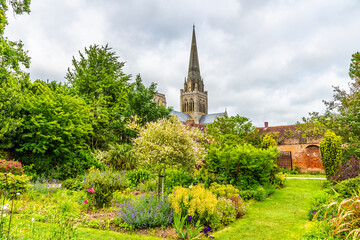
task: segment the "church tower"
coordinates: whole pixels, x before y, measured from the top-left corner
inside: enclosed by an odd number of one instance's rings
[[[192,40],[191,47],[189,64],[188,75],[185,79],[184,85],[184,89],[180,89],[180,110],[181,112],[189,114],[195,123],[199,123],[202,116],[208,114],[208,100],[207,91],[204,91],[204,84],[200,74],[200,69],[197,49],[195,31],[195,26],[193,26]]]

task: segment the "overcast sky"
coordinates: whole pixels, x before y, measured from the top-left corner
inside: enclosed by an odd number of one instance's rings
[[[125,64],[124,73],[133,75],[132,80],[139,72],[146,86],[155,81],[158,87],[158,91],[165,94],[169,106],[179,111],[179,93],[187,73],[190,51],[192,27],[195,23],[201,75],[208,93],[209,113],[223,112],[226,108],[229,115],[240,115],[250,118],[255,126],[263,126],[263,122],[268,121],[270,126],[294,124],[309,112],[325,110],[322,100],[330,100],[333,94],[332,85],[346,87],[349,81],[348,70],[352,54],[360,50],[360,2],[356,0],[221,0],[101,0],[32,0],[30,15],[18,16],[14,18],[12,13],[8,14],[9,24],[5,33],[12,40],[22,40],[31,58],[30,79],[54,80],[63,82],[68,67],[71,67],[72,56],[78,57],[78,52],[92,44],[104,45],[109,44]]]

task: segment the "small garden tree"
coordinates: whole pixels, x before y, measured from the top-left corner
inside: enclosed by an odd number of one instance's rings
[[[326,176],[328,179],[332,176],[334,176],[338,169],[342,161],[342,144],[341,137],[336,135],[335,133],[329,130],[325,133],[325,137],[321,140],[320,144],[320,148],[323,164],[325,170]]]
[[[161,175],[161,170],[165,174],[166,166],[180,166],[188,168],[191,172],[194,169],[196,164],[205,158],[205,152],[203,147],[200,143],[204,138],[204,134],[197,129],[188,129],[188,127],[174,118],[169,119],[162,119],[155,122],[148,122],[145,126],[140,128],[138,137],[134,141],[134,147],[133,152],[137,159],[144,164],[150,166],[158,172],[159,180],[159,189],[158,193],[160,197],[160,193],[161,177],[162,179],[162,194],[164,190],[164,176]]]

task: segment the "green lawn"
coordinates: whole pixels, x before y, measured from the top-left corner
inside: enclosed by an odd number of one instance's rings
[[[224,229],[214,234],[217,239],[239,239],[243,240],[248,239],[254,240],[269,239],[293,240],[300,239],[304,232],[307,221],[307,210],[309,209],[313,196],[321,191],[320,186],[322,181],[316,180],[288,179],[286,188],[276,192],[273,196],[261,202],[257,202],[250,204],[250,205],[244,219],[239,219],[235,222]]]

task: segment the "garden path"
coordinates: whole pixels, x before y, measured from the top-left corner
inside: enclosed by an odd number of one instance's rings
[[[302,179],[287,179],[285,188],[277,191],[270,197],[263,201],[250,203],[247,213],[243,219],[239,219],[224,229],[214,234],[217,239],[231,240],[232,239],[239,239],[243,240],[248,239],[255,240],[270,239],[293,240],[300,239],[304,232],[308,219],[307,214],[314,196],[321,193],[321,181],[318,181],[308,178]]]

